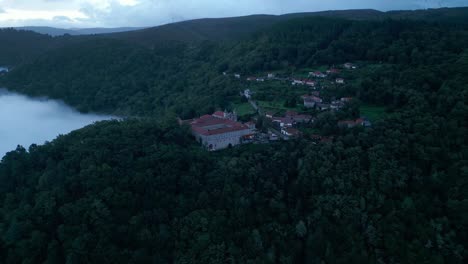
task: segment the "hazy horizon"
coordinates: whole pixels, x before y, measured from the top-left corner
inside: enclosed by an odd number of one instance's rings
[[[44,26],[68,29],[75,28],[107,28],[130,27],[150,27],[175,22],[203,18],[209,18],[232,17],[259,14],[266,14],[277,15],[300,12],[313,12],[331,10],[366,9],[373,9],[382,11],[397,10],[409,10],[448,7],[468,7],[468,1],[464,0],[383,0],[379,1],[369,0],[351,0],[344,3],[340,0],[331,0],[327,1],[309,0],[284,1],[280,0],[226,0],[222,1],[206,0],[195,1],[177,0],[54,0],[0,0],[0,27]]]

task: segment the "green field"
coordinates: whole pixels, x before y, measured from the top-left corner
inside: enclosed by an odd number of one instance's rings
[[[276,112],[292,110],[295,111],[301,111],[302,109],[302,104],[298,103],[296,107],[292,108],[286,107],[284,107],[284,102],[272,101],[273,102],[267,101],[257,101],[257,103],[261,109],[262,109],[265,111],[272,111]]]
[[[254,114],[255,112],[255,111],[251,105],[249,104],[251,103],[242,103],[240,104],[234,105],[234,108],[238,115],[240,116]]]
[[[360,108],[361,117],[362,116],[364,116],[368,118],[369,120],[374,121],[381,119],[385,116],[385,107],[369,105],[362,105]]]

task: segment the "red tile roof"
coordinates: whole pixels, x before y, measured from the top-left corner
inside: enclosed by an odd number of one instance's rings
[[[221,118],[224,118],[224,112],[220,111],[215,111],[217,112],[213,113],[213,116]]]
[[[214,135],[222,134],[237,131],[246,130],[250,129],[246,125],[227,119],[223,119],[215,117],[213,113],[213,115],[205,115],[201,117],[190,122],[193,131],[199,134],[207,136]]]

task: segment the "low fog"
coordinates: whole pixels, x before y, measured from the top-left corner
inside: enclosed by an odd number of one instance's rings
[[[32,99],[21,95],[8,92],[0,88],[0,160],[6,152],[16,149],[17,145],[23,145],[26,149],[32,144],[42,144],[55,138],[60,134],[65,134],[97,121],[111,119],[111,117],[91,114],[82,114],[78,112],[58,101],[42,99]]]

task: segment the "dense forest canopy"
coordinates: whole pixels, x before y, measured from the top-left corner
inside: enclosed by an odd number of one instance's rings
[[[101,122],[60,137],[42,146],[20,147],[6,155],[0,163],[0,258],[6,263],[465,263],[467,259],[468,187],[468,27],[457,18],[450,20],[441,9],[439,21],[430,10],[411,14],[428,19],[348,19],[305,17],[286,20],[235,40],[160,41],[149,47],[128,39],[100,37],[55,39],[62,45],[33,55],[0,78],[0,83],[13,90],[35,96],[45,95],[63,100],[82,111],[96,111],[134,117],[120,121]],[[287,74],[306,68],[337,65],[350,61],[364,65],[357,76],[346,76],[350,83],[333,92],[341,96],[355,95],[361,102],[385,106],[388,114],[369,128],[340,129],[333,115],[325,115],[316,122],[323,124],[321,133],[333,136],[333,140],[319,143],[306,139],[262,145],[247,145],[218,152],[207,152],[197,145],[186,126],[179,126],[175,117],[189,118],[228,107],[245,84],[221,73],[258,74],[272,71]]]

